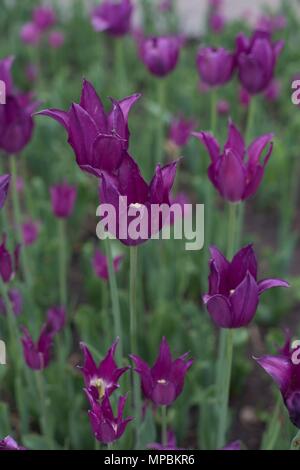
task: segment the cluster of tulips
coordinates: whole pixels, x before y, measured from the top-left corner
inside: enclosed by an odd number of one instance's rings
[[[49,307],[37,341],[30,334],[31,325],[19,327],[22,310],[22,294],[13,284],[14,278],[21,272],[33,305],[34,288],[27,247],[38,238],[39,222],[29,219],[25,224],[21,217],[20,200],[23,179],[18,174],[18,156],[31,140],[35,121],[46,115],[58,122],[65,130],[79,169],[98,183],[100,203],[112,204],[118,214],[120,197],[126,196],[127,208],[165,204],[171,207],[176,198],[172,194],[176,173],[180,171],[179,154],[190,138],[195,137],[204,147],[210,159],[207,175],[210,182],[229,209],[226,255],[213,243],[213,226],[207,221],[205,228],[204,264],[198,268],[208,279],[208,292],[202,295],[204,304],[219,333],[219,348],[216,373],[215,449],[239,450],[242,446],[238,440],[228,445],[228,412],[235,330],[249,325],[255,316],[262,295],[266,290],[277,287],[289,287],[288,281],[276,278],[259,280],[257,259],[252,244],[240,247],[243,228],[244,203],[259,190],[273,149],[273,133],[253,137],[250,121],[245,137],[233,121],[229,119],[227,139],[223,149],[217,138],[216,111],[228,112],[225,102],[216,104],[216,91],[237,76],[240,83],[240,101],[249,108],[249,117],[257,94],[274,95],[276,65],[283,47],[283,41],[273,42],[272,33],[277,26],[265,19],[249,39],[242,33],[237,36],[234,52],[224,48],[200,47],[195,60],[201,84],[212,97],[212,111],[210,131],[196,131],[196,121],[182,116],[173,120],[170,127],[167,147],[175,159],[163,165],[165,138],[165,99],[160,102],[154,159],[155,170],[150,183],[145,180],[138,163],[130,151],[129,113],[141,95],[136,93],[122,99],[111,98],[111,110],[107,112],[92,83],[84,79],[79,103],[73,102],[67,112],[53,107],[36,112],[40,105],[31,94],[23,93],[14,86],[11,72],[13,57],[5,57],[0,62],[0,78],[6,85],[6,105],[0,105],[0,148],[9,163],[10,172],[0,177],[0,201],[3,237],[0,252],[1,312],[6,316],[12,355],[11,364],[17,374],[23,374],[21,345],[25,364],[36,375],[41,404],[41,430],[48,439],[50,449],[53,445],[48,427],[49,411],[46,405],[43,371],[51,364],[54,343],[62,352],[57,359],[61,362],[68,361],[66,350],[61,345],[71,334],[70,300],[67,282],[66,225],[76,203],[77,188],[66,181],[59,181],[50,188],[52,211],[58,223],[59,237],[59,305]],[[96,250],[92,263],[96,275],[109,284],[113,315],[112,330],[116,339],[98,366],[88,345],[81,341],[83,364],[80,368],[84,381],[84,390],[89,406],[88,414],[93,435],[98,443],[111,446],[126,433],[131,433],[131,447],[140,448],[140,432],[148,404],[161,414],[161,442],[149,444],[150,448],[160,450],[178,450],[174,433],[168,427],[168,411],[184,390],[185,377],[195,361],[187,352],[176,359],[172,358],[166,331],[161,341],[158,356],[151,368],[139,354],[137,315],[138,246],[148,242],[144,238],[120,237],[118,226],[115,235],[130,251],[129,319],[131,368],[127,359],[116,275],[125,255],[113,256],[111,239],[105,240],[106,253]],[[105,0],[91,11],[90,21],[95,33],[107,33],[121,43],[123,36],[132,33],[137,45],[137,54],[151,75],[156,77],[162,98],[165,78],[176,69],[185,38],[177,35],[149,37],[141,31],[132,29],[133,3],[129,0]],[[300,365],[293,364],[290,334],[277,356],[264,356],[257,359],[258,364],[273,378],[279,387],[292,423],[300,430]],[[32,21],[21,28],[22,41],[36,46],[42,34],[55,24],[56,16],[50,7],[39,6],[33,13]],[[225,28],[220,3],[211,1],[210,24],[213,31],[219,33]],[[24,450],[10,435],[0,441],[0,450]],[[207,220],[214,209],[216,195],[209,187],[205,202]],[[13,223],[4,203],[9,191],[13,196]],[[131,396],[118,395],[121,376]],[[160,2],[161,12],[172,9],[172,2]],[[126,402],[130,402],[131,416],[124,418]],[[184,205],[184,195],[177,194],[177,198]],[[58,45],[52,33],[52,42]]]

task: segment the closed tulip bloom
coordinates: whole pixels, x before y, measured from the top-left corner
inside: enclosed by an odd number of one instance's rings
[[[135,94],[120,101],[112,100],[113,107],[110,113],[106,114],[103,105],[92,84],[84,79],[80,104],[73,103],[68,112],[56,109],[47,109],[39,112],[38,114],[49,116],[57,121],[64,127],[68,134],[68,141],[74,151],[78,165],[82,169],[100,178],[102,171],[113,172],[117,170],[123,161],[124,153],[128,149],[129,143],[128,115],[133,104],[139,99],[140,95]]]
[[[85,385],[90,394],[97,400],[102,400],[106,393],[109,396],[119,387],[118,380],[130,367],[118,368],[114,358],[116,349],[119,339],[118,337],[109,349],[104,358],[97,366],[87,346],[83,342],[80,345],[84,355],[84,363],[82,367],[80,367],[82,373],[84,377]]]
[[[41,33],[39,28],[38,28],[34,22],[28,22],[22,26],[20,33],[20,37],[23,43],[26,44],[34,46],[38,45],[40,41],[41,37]]]
[[[58,49],[59,48],[64,44],[65,38],[64,33],[60,31],[53,31],[49,34],[48,41],[49,45],[54,49]]]
[[[93,28],[97,32],[106,32],[112,36],[122,36],[128,33],[130,29],[131,25],[131,19],[133,11],[133,5],[131,0],[120,0],[117,2],[113,0],[105,0],[99,5],[93,9],[91,16],[91,20]]]
[[[2,208],[5,202],[7,195],[9,187],[10,181],[10,175],[6,174],[7,175],[1,175],[0,178],[0,209]]]
[[[231,80],[234,70],[235,65],[235,61],[234,54],[223,48],[210,48],[206,47],[200,49],[197,55],[197,66],[200,77],[203,82],[211,87],[215,87],[223,85]]]
[[[69,218],[73,210],[76,198],[77,192],[76,187],[73,186],[66,183],[62,183],[51,187],[50,189],[52,208],[54,215],[59,218]]]
[[[8,238],[4,234],[2,238],[2,243],[0,246],[0,275],[4,283],[8,283],[14,278],[15,274],[18,269],[19,265],[19,255],[20,247],[18,244],[16,247],[13,254],[9,252],[6,246],[6,239]]]
[[[242,33],[238,35],[236,42],[236,57],[239,79],[243,87],[251,94],[256,94],[265,90],[269,85],[274,77],[275,69],[279,55],[284,47],[284,42],[280,41],[273,43],[271,39],[271,35],[267,32],[261,31],[256,31],[250,39],[243,35]]]
[[[264,171],[272,152],[273,146],[272,140],[274,134],[265,134],[255,139],[247,149],[244,140],[236,126],[230,121],[229,123],[228,138],[223,150],[221,151],[219,144],[212,134],[208,132],[193,133],[193,135],[203,143],[207,150],[211,160],[211,164],[208,169],[208,176],[212,183],[224,199],[230,202],[238,202],[246,199],[255,194],[264,176]]]
[[[172,36],[160,36],[162,37],[140,38],[138,42],[139,55],[144,64],[151,74],[161,78],[166,76],[176,68],[179,58],[181,49],[183,42],[183,38]]]
[[[257,260],[251,244],[237,252],[231,261],[227,260],[221,252],[214,246],[210,248],[211,257],[210,261],[209,292],[203,296],[203,300],[211,317],[216,325],[221,328],[238,328],[246,326],[251,322],[256,312],[259,301],[260,295],[267,290],[274,287],[290,287],[286,281],[279,279],[266,279],[259,281],[257,279]]]
[[[42,328],[40,335],[37,341],[38,342],[34,342],[27,328],[23,327],[23,335],[21,339],[22,340],[23,352],[24,358],[27,366],[33,370],[42,370],[48,367],[51,357],[51,352],[53,341],[53,332],[49,331],[47,323]]]
[[[96,276],[106,281],[108,281],[109,277],[108,262],[107,257],[104,255],[98,250],[96,250],[93,258],[92,263]],[[120,268],[123,257],[123,255],[117,255],[113,260],[113,268],[115,272],[118,272]]]
[[[39,233],[40,226],[39,222],[33,220],[29,220],[23,224],[22,227],[23,242],[25,246],[28,246],[34,244],[38,237]]]
[[[49,309],[48,308],[47,315],[47,321],[48,331],[50,331],[54,333],[57,333],[61,331],[64,327],[66,323],[66,312],[64,307],[57,306]]]
[[[258,364],[271,376],[278,386],[281,392],[285,405],[288,410],[291,422],[300,430],[300,353],[299,349],[293,349],[291,345],[291,341],[288,337],[283,348],[279,351],[278,355],[267,355],[257,359]]]
[[[15,288],[8,290],[8,298],[9,298],[14,315],[17,316],[21,315],[23,306],[23,300],[22,296],[21,291]],[[0,296],[0,313],[3,315],[7,315],[6,306],[2,298]]]
[[[165,337],[163,337],[160,347],[159,355],[153,367],[151,369],[146,362],[139,357],[135,355],[130,356],[135,365],[135,371],[140,375],[141,381],[141,385],[145,398],[151,400],[155,405],[168,406],[172,404],[182,392],[184,385],[185,375],[193,363],[192,359],[188,360],[188,353],[185,354],[174,360],[172,358],[169,346]]]
[[[1,440],[0,441],[0,451],[21,451],[26,450],[26,449],[18,444],[11,436],[8,436]]]
[[[211,29],[214,33],[219,34],[224,30],[225,24],[226,23],[224,15],[223,15],[219,13],[215,13],[213,14],[212,14],[209,20],[209,24]]]
[[[41,31],[45,31],[56,23],[56,15],[54,9],[49,6],[39,6],[34,9],[33,14],[33,19],[34,23],[39,30]]]
[[[191,120],[188,120],[182,117],[178,117],[171,122],[169,133],[169,140],[177,147],[181,147],[186,146],[191,136],[191,133],[195,127],[195,122]]]
[[[121,438],[125,431],[128,424],[134,418],[130,417],[123,419],[123,413],[127,398],[127,396],[122,396],[119,398],[116,417],[114,416],[108,394],[106,393],[100,404],[86,389],[86,393],[90,402],[91,408],[89,411],[89,417],[94,436],[100,442],[104,444],[110,444]]]

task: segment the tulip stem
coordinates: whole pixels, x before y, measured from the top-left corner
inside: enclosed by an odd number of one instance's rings
[[[167,408],[166,406],[162,406],[162,439],[161,437],[162,445],[165,446],[167,445],[168,438],[167,440]]]
[[[291,445],[290,450],[300,450],[300,429],[292,441]]]
[[[45,389],[45,383],[42,371],[38,370],[33,372],[35,376],[36,385],[40,403],[40,424],[42,432],[45,438],[50,451],[52,448],[52,441],[50,428],[50,424],[48,419],[47,406],[47,399]]]
[[[9,157],[11,175],[12,179],[12,190],[13,206],[14,214],[16,229],[17,241],[22,247],[20,252],[22,268],[24,278],[28,288],[31,288],[32,282],[31,276],[29,268],[29,263],[28,261],[26,248],[23,243],[22,228],[22,220],[20,206],[19,198],[17,190],[17,174],[16,157],[13,155]]]
[[[116,353],[118,362],[121,363],[123,359],[122,334],[122,329],[120,312],[120,308],[118,291],[115,271],[113,265],[113,259],[111,245],[111,241],[108,237],[105,241],[106,245],[106,253],[108,261],[108,265],[109,279],[111,299],[113,315],[114,323],[115,338],[119,337],[119,344]]]
[[[115,49],[116,71],[116,81],[117,81],[116,85],[117,85],[116,89],[121,91],[120,92],[120,99],[127,95],[127,80],[125,64],[124,57],[124,40],[120,38],[115,38]]]
[[[162,163],[163,159],[164,151],[164,117],[166,102],[166,79],[157,79],[157,102],[159,109],[159,114],[157,120],[157,124],[156,147],[156,159],[155,164]]]
[[[58,225],[59,247],[59,282],[60,302],[60,306],[67,308],[67,257],[66,248],[67,250],[66,243],[66,227],[64,218],[58,218]]]

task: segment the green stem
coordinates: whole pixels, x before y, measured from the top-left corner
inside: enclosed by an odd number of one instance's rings
[[[162,406],[162,443],[163,446],[166,446],[168,442],[167,435],[167,408],[166,406]]]
[[[157,119],[156,143],[156,159],[155,164],[161,163],[163,162],[164,148],[164,131],[165,125],[164,116],[166,104],[166,79],[157,79],[157,102],[159,109],[159,115]]]
[[[116,71],[116,89],[120,91],[120,98],[123,98],[127,93],[127,77],[125,64],[124,57],[124,40],[116,37],[115,42],[115,49]]]
[[[38,393],[40,404],[40,420],[41,430],[47,442],[49,449],[52,449],[52,440],[49,420],[47,410],[47,398],[45,388],[45,383],[42,371],[34,371],[33,373],[35,376],[36,385]]]
[[[299,430],[296,435],[292,441],[291,445],[290,450],[300,450],[300,430]]]
[[[60,304],[61,306],[67,308],[67,257],[66,234],[66,230],[65,219],[59,217],[58,221],[58,225],[59,247],[59,282]]]
[[[211,133],[214,134],[216,133],[217,129],[217,97],[218,99],[217,93],[217,89],[215,88],[211,90]]]
[[[106,245],[106,253],[108,261],[109,280],[112,308],[113,313],[114,325],[115,337],[119,337],[119,344],[116,353],[119,364],[123,359],[122,334],[122,330],[120,310],[119,299],[116,277],[115,271],[113,265],[113,259],[111,247],[111,241],[108,237],[105,241]]]

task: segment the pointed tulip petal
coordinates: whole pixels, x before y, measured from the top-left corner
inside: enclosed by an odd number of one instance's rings
[[[283,280],[279,279],[267,279],[259,281],[258,285],[259,289],[259,294],[260,294],[269,289],[276,287],[281,287],[288,288],[290,287],[289,283]]]

